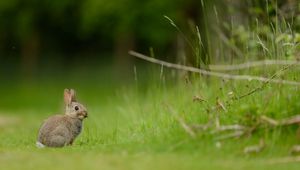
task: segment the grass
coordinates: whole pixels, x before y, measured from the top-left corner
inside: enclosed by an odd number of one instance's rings
[[[299,143],[296,132],[299,126],[280,127],[271,129],[267,128],[258,131],[251,136],[238,139],[230,139],[222,141],[217,140],[220,134],[197,133],[194,139],[188,134],[177,120],[176,116],[182,118],[188,125],[206,123],[211,115],[216,112],[206,112],[216,105],[217,99],[222,102],[230,101],[226,108],[228,112],[220,111],[220,121],[221,125],[236,124],[242,124],[251,125],[260,115],[265,115],[275,119],[282,119],[299,113],[300,109],[300,87],[277,84],[269,84],[262,90],[239,100],[231,101],[230,96],[241,96],[262,85],[254,81],[237,81],[209,78],[195,74],[171,70],[147,63],[149,67],[138,63],[134,68],[131,75],[132,81],[127,82],[112,80],[113,76],[109,67],[100,67],[98,62],[87,61],[74,66],[71,70],[64,68],[53,72],[52,67],[45,68],[45,72],[36,73],[35,78],[29,81],[18,81],[19,76],[3,77],[0,86],[0,169],[158,169],[295,169],[299,169],[298,163],[270,164],[270,160],[289,156],[291,147]],[[227,63],[243,62],[258,59],[284,59],[293,58],[296,54],[299,41],[292,32],[283,27],[282,32],[273,31],[268,27],[266,33],[260,28],[252,30],[245,27],[226,27],[225,32],[237,34],[222,38],[216,36],[210,40],[208,33],[201,35],[197,26],[192,39],[184,34],[170,18],[166,17],[191,48],[196,59],[195,64],[202,67],[204,60],[209,59],[212,63],[225,61]],[[35,143],[39,127],[44,119],[55,113],[61,113],[63,109],[62,94],[65,87],[71,87],[77,90],[79,99],[85,104],[89,111],[89,118],[85,120],[83,133],[78,137],[73,146],[55,149],[51,148],[39,149],[35,147]],[[276,66],[265,68],[257,68],[240,70],[232,74],[246,74],[269,77],[282,68]],[[242,152],[246,146],[258,144],[261,139],[265,141],[266,147],[262,152],[252,155],[246,155]],[[300,77],[297,68],[291,68],[279,77],[285,79],[299,81]],[[206,36],[210,42],[220,42],[215,44],[207,43],[209,49],[204,49],[202,37]],[[193,102],[194,96],[201,96],[207,102]],[[206,57],[201,56],[203,49]],[[175,112],[171,113],[167,106]],[[223,28],[222,24],[218,23],[219,27]]]
[[[296,133],[298,126],[293,126],[270,129],[266,128],[255,133],[250,137],[220,141],[216,140],[219,134],[198,133],[194,139],[185,131],[166,105],[175,110],[175,114],[189,124],[203,124],[210,118],[207,110],[216,105],[217,98],[222,102],[228,101],[231,95],[240,96],[260,86],[261,83],[250,81],[230,81],[180,72],[150,65],[150,68],[137,64],[131,76],[133,82],[114,81],[108,68],[100,67],[99,62],[92,62],[87,58],[81,57],[80,64],[74,65],[69,63],[73,69],[68,68],[54,69],[47,62],[44,67],[44,72],[37,72],[34,79],[27,81],[18,75],[0,73],[0,169],[143,169],[275,169],[299,169],[299,164],[295,163],[277,164],[268,164],[271,159],[289,156],[290,147],[300,142]],[[299,51],[299,34],[292,30],[294,26],[283,19],[278,20],[278,14],[267,13],[268,23],[261,23],[260,19],[261,13],[255,15],[250,12],[245,22],[249,22],[249,26],[241,25],[240,21],[232,19],[226,23],[227,17],[231,18],[230,14],[222,16],[222,11],[214,7],[212,11],[202,2],[205,32],[200,35],[199,28],[191,24],[192,35],[188,36],[179,28],[171,18],[165,17],[182,37],[192,54],[186,61],[192,60],[195,65],[203,68],[203,64],[209,61],[213,64],[220,63],[236,63],[260,59],[296,59]],[[252,124],[255,119],[261,115],[266,115],[275,119],[282,119],[299,113],[300,109],[300,87],[276,84],[268,84],[263,90],[226,105],[227,112],[220,112],[220,121],[222,125],[233,124]],[[65,87],[71,87],[77,90],[79,100],[83,102],[89,111],[89,118],[84,121],[84,130],[71,147],[39,149],[35,147],[38,130],[43,120],[56,113],[61,113],[63,109],[62,94]],[[270,76],[281,67],[247,69],[235,72],[235,74],[248,74],[262,76]],[[262,152],[252,155],[243,155],[243,149],[247,146],[256,144],[263,138],[267,146]],[[278,77],[298,81],[300,77],[298,68],[293,68]],[[201,96],[208,102],[193,102],[193,96]],[[209,25],[216,26],[216,31],[212,31]],[[211,23],[207,23],[208,16]]]
[[[260,85],[256,82],[235,81],[224,81],[212,78],[208,80],[202,78],[197,75],[191,75],[190,83],[185,83],[184,78],[175,78],[171,76],[173,71],[169,70],[164,70],[163,74],[154,72],[161,69],[155,66],[150,69],[150,73],[144,72],[145,66],[138,66],[135,83],[119,83],[108,80],[104,77],[95,79],[86,78],[91,72],[81,72],[80,76],[76,74],[54,81],[60,77],[39,78],[35,81],[28,83],[11,82],[10,86],[2,84],[0,104],[0,161],[0,169],[142,169],[267,169],[298,169],[298,163],[293,163],[272,165],[267,163],[270,159],[289,156],[289,151],[292,146],[298,143],[296,136],[297,127],[278,128],[273,130],[268,129],[260,131],[250,138],[232,139],[221,142],[221,147],[216,147],[216,135],[200,134],[194,139],[189,136],[166,107],[166,103],[173,108],[179,116],[183,118],[188,124],[196,124],[205,123],[209,117],[206,112],[207,106],[206,102],[193,102],[193,96],[198,95],[204,98],[213,106],[217,97],[222,101],[227,100],[229,91],[239,96]],[[84,130],[75,142],[74,146],[57,149],[39,149],[35,147],[36,136],[40,125],[44,119],[55,113],[59,113],[63,109],[62,100],[62,92],[64,87],[72,87],[76,89],[80,100],[85,104],[89,111],[89,117],[84,123]],[[227,107],[228,113],[221,112],[221,124],[228,124],[250,121],[246,117],[264,114],[274,118],[278,119],[298,114],[300,110],[299,97],[299,88],[294,86],[269,85],[263,90],[233,103]],[[267,148],[257,155],[243,155],[243,148],[250,145],[257,144],[262,137],[267,143]],[[286,75],[298,79],[298,75],[292,72]],[[145,77],[149,78],[146,82]]]

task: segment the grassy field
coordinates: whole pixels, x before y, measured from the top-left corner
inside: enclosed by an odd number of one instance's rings
[[[270,160],[288,156],[291,147],[299,142],[296,137],[297,126],[260,130],[249,137],[218,141],[219,134],[198,133],[193,139],[182,127],[175,117],[181,117],[188,124],[202,124],[208,121],[209,115],[205,110],[215,105],[217,97],[220,101],[227,101],[231,95],[242,95],[262,84],[252,81],[227,81],[212,78],[206,79],[198,75],[190,75],[191,79],[187,81],[183,78],[172,78],[173,71],[165,70],[162,74],[154,72],[161,67],[150,67],[151,73],[144,72],[142,66],[137,68],[137,73],[131,76],[136,78],[132,83],[109,80],[109,75],[102,72],[92,72],[99,77],[94,78],[89,71],[78,73],[73,72],[64,77],[53,75],[47,78],[42,77],[30,82],[5,81],[1,86],[0,113],[0,169],[157,169],[299,169],[299,163],[272,164]],[[294,86],[275,84],[269,84],[264,89],[245,98],[233,102],[228,106],[226,105],[227,112],[220,112],[220,121],[221,125],[241,123],[248,124],[254,118],[260,115],[266,115],[275,119],[279,119],[298,114],[300,110],[299,96],[299,88]],[[39,149],[35,147],[35,143],[39,127],[44,119],[53,114],[62,112],[63,108],[62,94],[64,87],[71,87],[77,90],[78,98],[85,104],[89,111],[89,117],[84,123],[84,131],[75,142],[74,146],[56,149]],[[245,155],[242,150],[247,146],[257,144],[260,139],[264,139],[267,147],[260,153],[252,155]],[[193,96],[201,96],[208,102],[193,102]],[[287,76],[298,80],[299,75],[288,70]],[[256,74],[261,74],[258,70]],[[170,108],[174,110],[172,114]]]

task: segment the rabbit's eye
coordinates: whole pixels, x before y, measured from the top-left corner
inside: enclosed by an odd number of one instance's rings
[[[79,107],[77,106],[75,106],[75,110],[78,111],[79,109]]]

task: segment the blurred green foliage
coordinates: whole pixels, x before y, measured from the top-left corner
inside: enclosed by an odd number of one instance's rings
[[[235,48],[240,50],[241,55],[236,52],[236,56],[243,60],[268,59],[294,59],[299,57],[299,52],[300,48],[298,46],[299,42],[300,18],[300,6],[298,0],[282,1],[277,1],[271,0],[267,1],[254,0],[245,2],[249,8],[239,11],[238,15],[236,15],[237,11],[237,6],[231,6],[230,12],[239,22],[232,22],[233,26],[225,23],[224,27],[230,34],[230,42]]]
[[[153,47],[156,56],[164,56],[168,59],[180,61],[180,57],[186,57],[187,63],[199,67],[203,64],[244,60],[253,59],[286,57],[287,58],[294,58],[297,52],[297,48],[285,48],[288,43],[294,45],[299,42],[300,18],[300,6],[297,0],[255,0],[245,1],[223,0],[217,1],[201,0],[147,0],[143,1],[133,0],[98,0],[56,1],[46,0],[42,1],[34,0],[12,0],[0,2],[0,59],[3,66],[11,66],[20,67],[23,72],[34,72],[41,63],[51,63],[53,59],[53,67],[60,63],[67,63],[71,61],[82,62],[94,59],[114,60],[119,66],[132,64],[132,59],[128,56],[127,51],[133,49],[147,54],[150,47]],[[180,29],[181,33],[174,29],[164,17],[164,15],[169,16]],[[270,48],[273,52],[269,53],[264,50]],[[184,37],[190,41],[191,47]],[[263,43],[267,48],[262,47]]]
[[[122,38],[128,34],[134,38],[147,41],[151,44],[163,44],[170,40],[172,32],[164,25],[163,14],[172,15],[175,19],[180,13],[179,9],[188,1],[161,1],[157,0],[153,1],[134,1],[122,0],[110,1],[106,0],[100,1],[96,0],[78,1],[53,1],[47,0],[43,1],[29,0],[31,1],[13,0],[11,1],[1,1],[0,6],[0,18],[2,22],[0,28],[1,36],[0,40],[2,49],[9,51],[12,46],[20,47],[23,43],[27,43],[33,36],[38,36],[42,49],[46,51],[56,50],[61,51],[70,49],[64,52],[76,51],[76,47],[86,46],[82,50],[88,50],[90,45],[94,49],[98,48],[110,52],[113,48],[115,39]]]

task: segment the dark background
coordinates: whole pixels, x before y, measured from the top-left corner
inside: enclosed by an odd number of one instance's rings
[[[180,55],[184,54],[187,59],[186,64],[201,67],[191,49],[184,40],[180,32],[190,39],[192,44],[197,44],[196,39],[195,26],[199,27],[203,45],[198,49],[197,54],[203,64],[231,61],[234,58],[243,58],[230,49],[223,50],[220,54],[219,47],[220,35],[218,31],[231,38],[229,42],[242,51],[246,43],[250,41],[247,37],[243,39],[243,34],[258,28],[256,23],[261,23],[259,29],[266,27],[266,36],[262,35],[262,39],[267,39],[267,31],[271,32],[278,19],[293,23],[291,30],[296,32],[300,29],[299,4],[298,0],[272,0],[268,1],[262,0],[237,1],[231,0],[146,0],[142,1],[138,0],[66,0],[62,1],[44,0],[1,0],[0,5],[0,56],[1,76],[7,78],[30,79],[44,72],[63,74],[64,70],[68,70],[81,67],[86,68],[94,67],[95,69],[107,67],[119,75],[130,72],[135,61],[128,53],[129,49],[148,54],[152,48],[156,57],[175,62],[180,61]],[[170,17],[181,30],[176,30],[164,16]],[[253,57],[257,54],[253,49]]]

